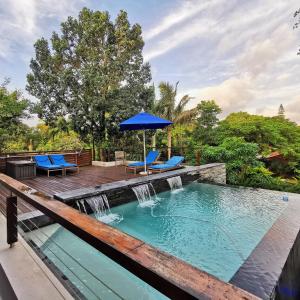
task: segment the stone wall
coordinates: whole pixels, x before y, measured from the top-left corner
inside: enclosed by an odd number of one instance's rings
[[[200,168],[199,170],[200,180],[206,181],[219,184],[226,184],[226,168],[225,164],[217,163],[219,164],[213,164],[200,166],[204,168]]]

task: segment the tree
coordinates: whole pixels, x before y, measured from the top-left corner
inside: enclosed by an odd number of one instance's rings
[[[96,145],[108,138],[108,132],[113,132],[116,128],[115,124],[136,112],[150,107],[153,101],[152,88],[147,85],[151,81],[150,65],[143,63],[142,49],[144,45],[141,28],[138,24],[130,25],[125,11],[121,11],[114,22],[111,21],[108,12],[94,11],[84,8],[77,19],[70,17],[61,24],[61,34],[54,32],[51,39],[50,46],[46,39],[42,38],[35,43],[35,56],[30,63],[31,73],[27,75],[27,90],[40,101],[35,109],[39,116],[44,119],[47,124],[51,124],[56,118],[68,115],[73,124],[74,130],[80,134],[84,139],[91,138],[94,150]]]
[[[282,162],[275,163],[271,163],[272,171],[277,174],[282,174],[283,169],[286,176],[291,176],[296,175],[297,171],[300,167],[300,127],[295,123],[287,119],[278,116],[272,117],[267,117],[256,115],[251,115],[245,112],[240,112],[238,113],[232,113],[225,119],[220,122],[218,127],[215,131],[215,135],[217,144],[221,144],[224,139],[238,137],[243,138],[246,142],[258,144],[259,150],[259,154],[263,157],[267,156],[274,151],[278,151],[283,157]]]
[[[253,168],[260,167],[264,165],[260,162],[259,162],[257,158],[259,149],[258,145],[254,143],[247,143],[243,138],[235,137],[231,137],[229,138],[225,138],[221,144],[217,146],[211,146],[205,145],[202,152],[202,158],[204,163],[218,162],[222,162],[226,163],[227,177],[228,183],[233,184],[238,184],[242,185],[244,181],[247,177],[248,172]]]
[[[9,142],[14,140],[17,136],[23,135],[27,128],[22,122],[22,119],[27,117],[26,111],[29,105],[29,101],[23,98],[20,92],[18,91],[9,92],[6,87],[9,81],[7,81],[0,86],[0,140],[0,152],[4,151],[5,144]]]
[[[210,100],[206,101],[202,101],[198,104],[197,109],[198,117],[196,121],[196,138],[200,140],[205,144],[209,144],[213,143],[213,131],[219,120],[218,118],[218,114],[220,114],[222,110],[221,109],[215,102],[214,100]]]
[[[285,112],[284,108],[282,104],[280,104],[278,111],[278,117],[285,118]]]
[[[54,141],[55,136],[61,133],[65,133],[69,134],[70,128],[70,122],[63,117],[59,117],[53,122],[52,122],[49,128],[49,131],[52,138]]]
[[[185,124],[192,121],[191,120],[195,117],[196,113],[195,109],[185,110],[186,106],[192,98],[188,95],[184,95],[176,105],[177,90],[179,82],[177,82],[174,86],[167,82],[162,82],[159,84],[160,98],[154,102],[154,112],[158,114],[162,117],[167,119],[177,124]],[[167,141],[168,147],[168,157],[170,158],[171,154],[172,140],[172,126],[167,126],[168,143]]]

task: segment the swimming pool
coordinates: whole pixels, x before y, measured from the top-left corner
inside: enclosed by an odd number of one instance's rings
[[[111,225],[158,248],[171,254],[223,280],[228,282],[260,241],[286,207],[287,203],[283,201],[280,195],[276,192],[214,185],[195,182],[187,185],[180,189],[160,193],[152,198],[156,205],[142,208],[137,200],[111,208],[111,213],[122,215],[122,221]],[[51,225],[29,234],[31,239],[35,242],[48,257],[69,279],[87,299],[95,299],[95,293],[105,299],[118,299],[119,294],[126,299],[146,299],[164,299],[165,297],[130,273],[68,231],[57,225]],[[98,279],[94,278],[91,274],[96,275]]]
[[[182,189],[164,192],[157,195],[158,201],[154,207],[140,207],[136,201],[125,204],[112,208],[112,212],[123,216],[123,221],[113,226],[156,247],[173,255],[223,280],[228,282],[260,241],[287,205],[277,193],[269,191],[227,187],[201,183],[191,183]]]

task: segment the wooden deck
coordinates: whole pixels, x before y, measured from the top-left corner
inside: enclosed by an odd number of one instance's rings
[[[79,174],[75,174],[68,170],[67,176],[63,176],[52,174],[48,178],[45,174],[47,173],[38,173],[37,177],[33,179],[22,180],[23,183],[35,189],[48,195],[52,196],[56,193],[62,192],[83,187],[93,187],[97,185],[122,180],[124,180],[140,176],[130,173],[126,173],[124,166],[106,167],[87,166],[85,167],[81,167]],[[8,195],[8,191],[0,187],[0,212],[6,215],[6,198]],[[19,212],[26,212],[29,210],[28,203],[25,207],[21,200],[18,204]]]

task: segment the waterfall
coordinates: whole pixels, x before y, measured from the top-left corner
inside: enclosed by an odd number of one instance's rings
[[[80,204],[78,200],[77,199],[76,204],[77,206],[79,211],[82,212]]]
[[[87,214],[86,208],[84,202],[85,201],[89,206],[93,212],[96,219],[105,223],[117,222],[121,222],[122,218],[119,214],[115,214],[111,212],[108,200],[106,194],[101,194],[103,195],[99,195],[84,199],[84,200],[79,200],[80,202],[77,201],[77,206],[80,208],[79,202],[81,205],[82,208],[83,206],[83,211]],[[82,211],[81,208],[80,211]]]
[[[99,215],[99,216],[103,216],[111,213],[110,208],[108,201],[107,196],[103,194],[104,195],[100,195],[86,199],[86,201],[89,205],[93,212]]]
[[[140,208],[141,207],[150,207],[155,205],[156,204],[151,195],[150,188],[151,187],[153,191],[154,195],[156,195],[155,192],[153,185],[150,183],[148,184],[144,184],[132,187],[132,189],[134,192],[138,200]]]
[[[84,199],[82,200],[77,200],[76,202],[77,208],[78,206],[79,211],[84,213],[87,214],[87,212],[85,204]]]
[[[180,176],[177,176],[173,177],[167,179],[169,185],[171,189],[171,191],[180,190],[182,190],[182,181]]]

